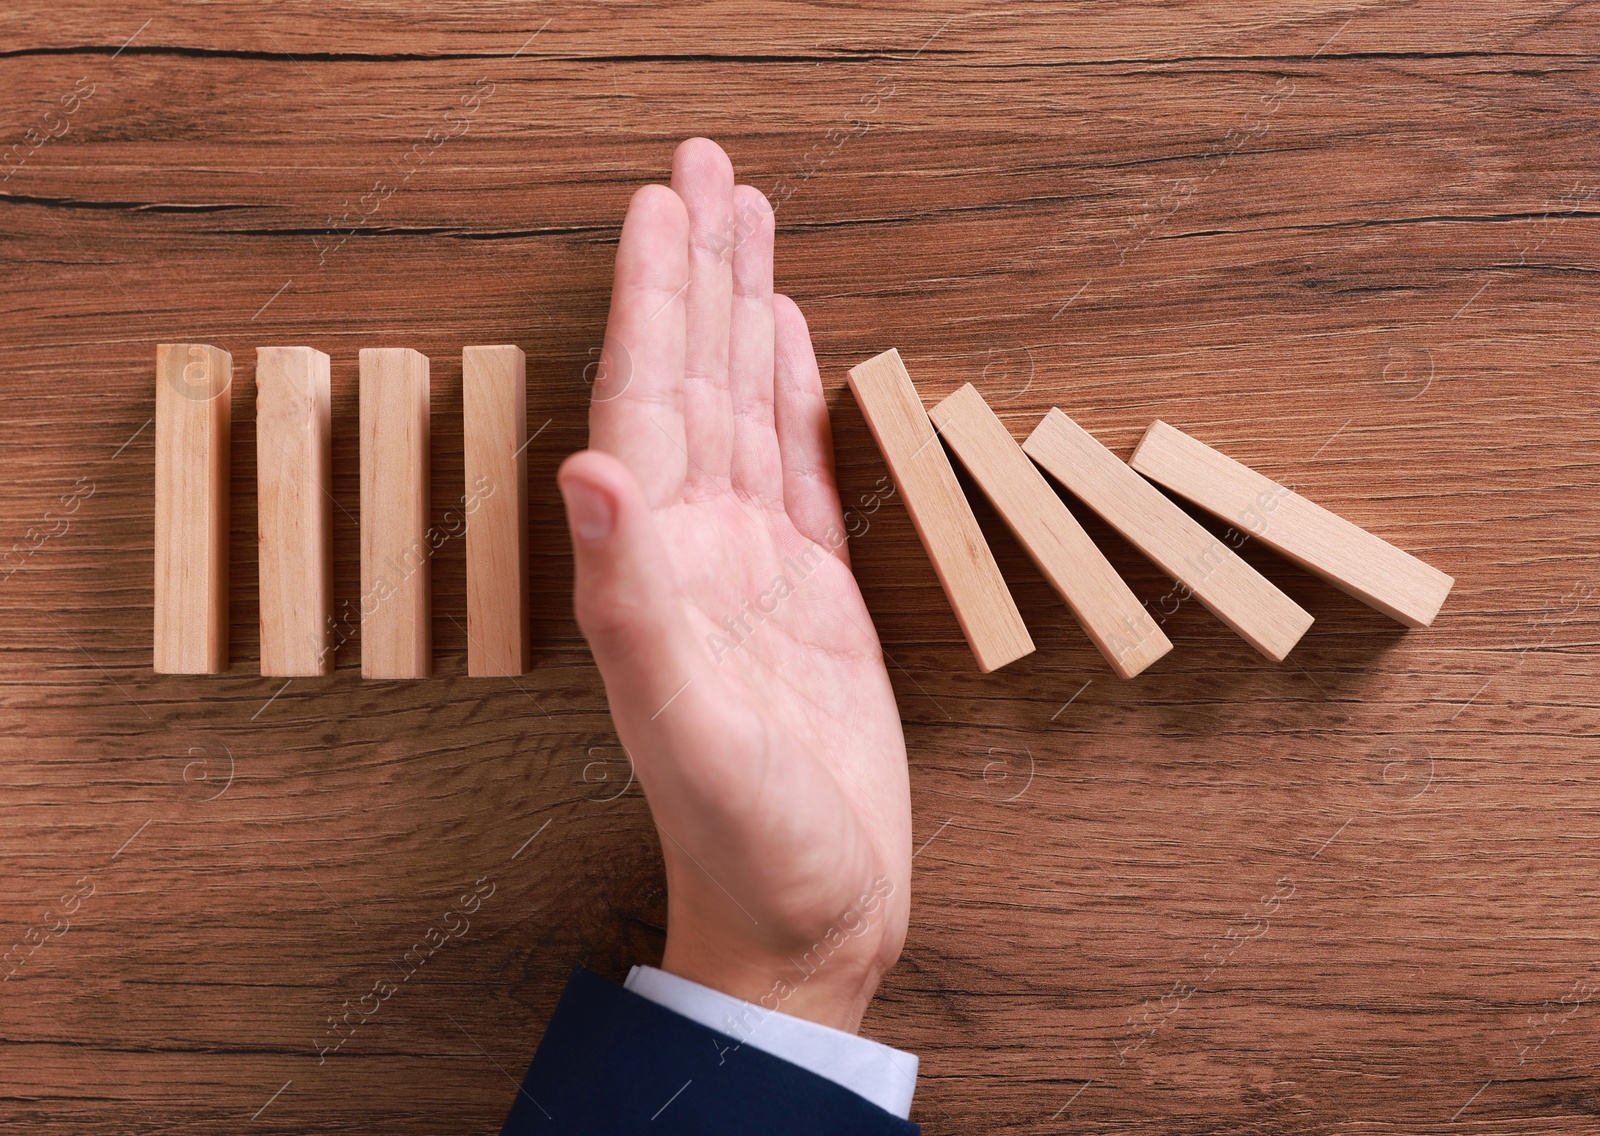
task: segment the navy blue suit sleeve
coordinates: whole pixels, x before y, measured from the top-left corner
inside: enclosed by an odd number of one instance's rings
[[[753,1133],[763,1136],[916,1136],[921,1130],[838,1084],[704,1026],[580,968],[573,971],[503,1127],[502,1136],[649,1134],[656,1136],[712,1136]]]

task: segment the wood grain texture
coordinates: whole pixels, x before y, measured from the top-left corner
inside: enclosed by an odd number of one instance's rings
[[[463,349],[463,430],[466,485],[463,500],[466,523],[468,674],[475,676],[522,675],[529,668],[530,644],[528,616],[526,354],[514,345],[468,346]]]
[[[1270,660],[1282,661],[1313,623],[1313,617],[1131,469],[1061,410],[1052,408],[1023,443],[1024,451],[1169,575],[1204,606]]]
[[[330,357],[310,347],[261,347],[257,349],[256,441],[261,674],[276,677],[309,676],[332,673],[334,661],[332,573],[331,418]]]
[[[362,677],[380,679],[427,678],[432,670],[430,556],[438,536],[428,524],[431,482],[429,456],[430,412],[430,363],[426,356],[411,348],[362,348],[360,354],[361,569]]]
[[[1431,625],[1454,583],[1452,577],[1166,423],[1159,420],[1151,425],[1128,462],[1136,471],[1250,535],[1358,599],[1412,628]]]
[[[958,621],[982,672],[989,673],[1032,652],[1035,648],[983,534],[965,497],[898,351],[894,347],[851,368],[847,379]]]
[[[1131,679],[1172,649],[1170,641],[1079,524],[970,382],[928,411],[931,421],[1052,586],[1059,592],[1098,649],[1119,676]]]
[[[574,961],[620,982],[631,964],[658,960],[666,915],[657,838],[606,713],[602,685],[571,617],[571,557],[554,471],[583,442],[622,213],[639,184],[667,180],[675,142],[701,132],[725,143],[742,177],[778,200],[778,284],[808,315],[828,400],[851,560],[882,639],[906,727],[916,846],[908,947],[868,1013],[864,1032],[922,1057],[913,1115],[932,1134],[1586,1136],[1596,1130],[1600,839],[1600,437],[1594,283],[1600,258],[1596,10],[1562,1],[1421,0],[1408,5],[1161,3],[671,5],[161,5],[14,0],[0,17],[0,722],[2,1130],[58,1136],[495,1132]],[[931,406],[970,380],[1017,438],[1059,404],[1121,456],[1161,417],[1458,577],[1433,628],[1416,635],[1248,540],[1237,551],[1317,618],[1287,662],[1271,666],[1074,499],[1065,502],[1176,647],[1133,684],[1108,680],[1102,658],[975,488],[968,496],[1039,650],[998,673],[980,675],[850,393],[845,369],[897,342]],[[247,357],[262,344],[307,344],[331,356],[336,673],[286,682],[259,671],[254,369],[235,374],[228,674],[190,677],[152,673],[154,345],[197,340]],[[433,504],[435,680],[361,681],[358,348],[410,344],[433,359]],[[528,353],[531,672],[468,681],[459,356],[470,343],[520,343]],[[411,978],[397,963],[469,897],[495,889]]]
[[[155,403],[155,508],[154,671],[169,674],[216,674],[228,669],[228,536],[232,377],[230,353],[205,344],[160,344],[157,348]]]

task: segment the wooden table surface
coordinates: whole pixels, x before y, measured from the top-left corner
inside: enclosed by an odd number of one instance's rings
[[[0,25],[0,451],[2,455],[0,854],[3,858],[0,1130],[39,1133],[494,1132],[574,962],[616,979],[659,956],[664,908],[659,851],[570,610],[570,554],[552,472],[585,439],[587,398],[624,203],[695,132],[720,139],[745,178],[779,200],[779,282],[808,312],[830,393],[844,502],[870,519],[851,552],[887,651],[909,741],[917,853],[910,941],[867,1018],[866,1033],[922,1056],[914,1116],[932,1133],[1571,1133],[1600,1131],[1600,684],[1600,492],[1595,275],[1600,247],[1600,21],[1592,7],[1559,2],[887,4],[860,10],[828,3],[275,5],[18,0]],[[898,346],[929,403],[972,380],[1020,437],[1057,404],[1123,456],[1159,416],[1438,565],[1459,581],[1432,630],[1408,631],[1249,543],[1241,553],[1317,617],[1285,664],[1268,663],[1090,516],[1084,521],[1175,644],[1138,680],[1118,680],[986,506],[978,512],[1040,650],[999,674],[979,675],[899,501],[872,502],[886,470],[842,381],[848,366]],[[433,680],[362,682],[355,629],[329,679],[266,680],[258,672],[253,350],[307,343],[333,356],[336,598],[357,598],[356,353],[361,346],[411,345],[433,358],[433,512],[437,524],[462,495],[460,347],[506,341],[528,351],[534,670],[518,680],[467,679],[463,541],[435,555]],[[235,355],[230,672],[211,678],[152,673],[153,361],[160,341],[213,342]]]

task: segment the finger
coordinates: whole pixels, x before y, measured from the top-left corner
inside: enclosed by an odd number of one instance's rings
[[[650,505],[660,505],[681,495],[687,467],[683,405],[683,375],[687,311],[686,297],[688,220],[682,201],[666,186],[648,185],[637,191],[630,202],[619,242],[606,335],[591,395],[590,447],[618,457],[633,473]]]
[[[613,722],[656,814],[701,821],[717,811],[746,776],[756,776],[763,753],[759,715],[739,713],[710,652],[731,649],[726,640],[700,634],[680,599],[662,533],[628,467],[610,455],[591,450],[569,456],[558,473],[574,549],[574,611],[603,678]]]
[[[590,450],[571,455],[557,472],[573,541],[575,566],[574,607],[579,627],[588,641],[605,682],[608,698],[619,730],[651,722],[668,700],[704,666],[703,656],[677,596],[661,536],[639,486],[628,468],[610,455]]]
[[[782,464],[784,507],[800,534],[827,547],[834,547],[841,560],[850,563],[845,543],[837,534],[845,531],[834,473],[831,432],[820,377],[805,318],[796,304],[787,295],[774,296],[776,364],[775,369],[775,419]]]
[[[732,267],[733,294],[730,339],[730,393],[733,423],[731,478],[734,489],[762,503],[781,509],[783,500],[782,466],[775,429],[774,402],[774,344],[773,283],[774,214],[766,197],[752,186],[738,186],[734,191],[735,243]]]
[[[688,245],[687,335],[683,387],[684,432],[688,455],[686,490],[700,488],[727,491],[730,469],[733,427],[729,385],[729,342],[731,315],[733,223],[733,172],[730,160],[720,147],[705,138],[692,138],[679,145],[673,157],[672,187],[686,206],[689,224]]]

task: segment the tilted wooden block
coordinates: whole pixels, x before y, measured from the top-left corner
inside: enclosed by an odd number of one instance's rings
[[[362,674],[368,679],[426,678],[431,672],[431,636],[429,510],[429,360],[417,351],[400,347],[360,350],[360,426]]]
[[[1312,617],[1059,409],[1052,409],[1023,444],[1024,451],[1168,574],[1185,586],[1205,607],[1267,657],[1280,662],[1311,625]]]
[[[155,511],[154,670],[161,674],[221,673],[228,667],[228,535],[231,415],[231,354],[210,345],[162,344],[157,347],[155,435]]]
[[[1410,627],[1426,627],[1433,621],[1454,583],[1452,577],[1160,420],[1151,426],[1130,459],[1134,469],[1288,557],[1349,594]]]
[[[257,351],[256,390],[261,656],[261,674],[282,677],[324,675],[333,671],[331,520],[331,401],[329,356],[311,347],[259,347]]]
[[[516,346],[466,346],[463,351],[463,376],[469,676],[521,675],[529,669],[530,656],[528,605],[526,431],[526,364],[524,352]]]
[[[1170,641],[1022,450],[996,414],[972,385],[968,383],[931,410],[929,418],[1042,572],[1060,594],[1101,653],[1120,677],[1131,678],[1172,649]]]
[[[891,349],[850,369],[849,382],[982,672],[990,672],[1032,652],[1035,648],[898,352]]]

